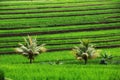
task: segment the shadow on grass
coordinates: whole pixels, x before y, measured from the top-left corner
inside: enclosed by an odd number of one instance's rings
[[[33,64],[48,64],[52,65],[57,64],[73,64],[84,65],[84,61],[83,60],[79,61],[74,59],[67,59],[63,60],[53,60],[39,61],[34,61]],[[89,59],[88,64],[99,64],[99,60],[90,60]],[[28,62],[22,62],[22,64],[31,64]]]
[[[33,61],[32,65],[33,64],[48,64],[52,65],[57,64],[62,64],[60,65],[65,64],[72,64],[85,65],[83,60],[79,61],[75,59],[65,59],[63,60],[51,60],[37,61]],[[89,59],[87,64],[100,64],[100,62],[101,58],[96,58],[98,59]],[[113,62],[108,62],[108,66],[109,64],[116,65],[120,65],[120,58],[118,57],[115,58],[111,61]],[[22,64],[20,63],[25,64],[30,64],[29,61],[28,62],[24,62],[18,63],[19,62],[13,63],[11,64]]]

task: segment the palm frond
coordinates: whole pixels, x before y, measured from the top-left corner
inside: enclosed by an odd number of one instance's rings
[[[29,51],[29,49],[25,46],[24,45],[20,47],[23,51],[23,52],[28,53]]]
[[[29,54],[24,52],[22,53],[25,57],[26,56]]]
[[[106,52],[102,54],[101,53],[101,57],[105,59],[111,59],[113,56],[111,54],[107,54]]]
[[[19,46],[23,46],[23,44],[19,43],[18,44]]]
[[[40,46],[42,47],[46,45],[47,44],[41,44]]]
[[[24,51],[20,48],[15,48],[15,51],[21,53]]]
[[[48,50],[44,47],[40,47],[39,51],[40,49],[40,52],[46,52]]]
[[[30,45],[26,38],[24,38],[24,41],[27,47],[31,46]]]
[[[33,42],[31,37],[28,35],[28,39],[31,46]]]
[[[85,47],[89,47],[88,46],[90,42],[90,40],[84,39],[82,41],[81,39],[81,44],[85,46]]]

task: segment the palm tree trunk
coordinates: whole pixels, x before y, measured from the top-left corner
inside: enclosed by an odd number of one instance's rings
[[[88,57],[87,53],[83,53],[82,56],[83,60],[84,59],[86,65],[87,63]]]
[[[85,64],[87,64],[87,57],[85,60]]]
[[[32,63],[32,59],[30,59],[30,65]]]

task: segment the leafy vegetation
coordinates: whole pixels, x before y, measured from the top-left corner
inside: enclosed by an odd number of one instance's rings
[[[100,64],[107,64],[109,60],[110,63],[111,62],[113,58],[114,57],[110,54],[104,53],[101,54],[102,60],[101,58]]]
[[[80,45],[75,47],[73,50],[73,54],[74,53],[76,58],[79,60],[83,59],[85,62],[86,65],[88,58],[91,59],[95,58],[99,56],[99,52],[97,49],[96,51],[94,47],[91,43],[90,45],[90,41],[88,40],[81,40],[80,43]]]
[[[34,57],[41,53],[46,51],[46,47],[45,49],[44,46],[46,44],[42,44],[39,46],[37,45],[37,41],[35,37],[34,39],[29,36],[28,35],[28,39],[24,38],[25,44],[25,45],[19,43],[20,47],[15,49],[17,53],[18,52],[21,53],[25,56],[30,60],[30,63],[32,63],[32,61],[36,58]]]

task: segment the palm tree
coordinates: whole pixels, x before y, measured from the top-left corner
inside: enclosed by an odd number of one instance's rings
[[[110,54],[107,54],[106,52],[100,55],[102,58],[100,62],[100,64],[107,64],[107,62],[110,62],[110,64],[113,58],[114,57]]]
[[[35,57],[36,56],[43,52],[46,52],[46,48],[45,47],[44,48],[45,44],[41,44],[40,46],[37,45],[37,41],[36,38],[31,38],[29,35],[28,38],[24,38],[25,45],[20,43],[19,44],[20,47],[19,48],[15,48],[15,51],[22,54],[27,57],[30,61],[30,63],[32,63]]]
[[[99,52],[101,51],[95,49],[93,45],[89,43],[91,42],[88,40],[81,40],[80,43],[80,45],[73,48],[73,52],[75,55],[75,56],[78,60],[82,60],[82,58],[85,62],[86,65],[88,59],[92,59],[98,57],[99,56]]]

